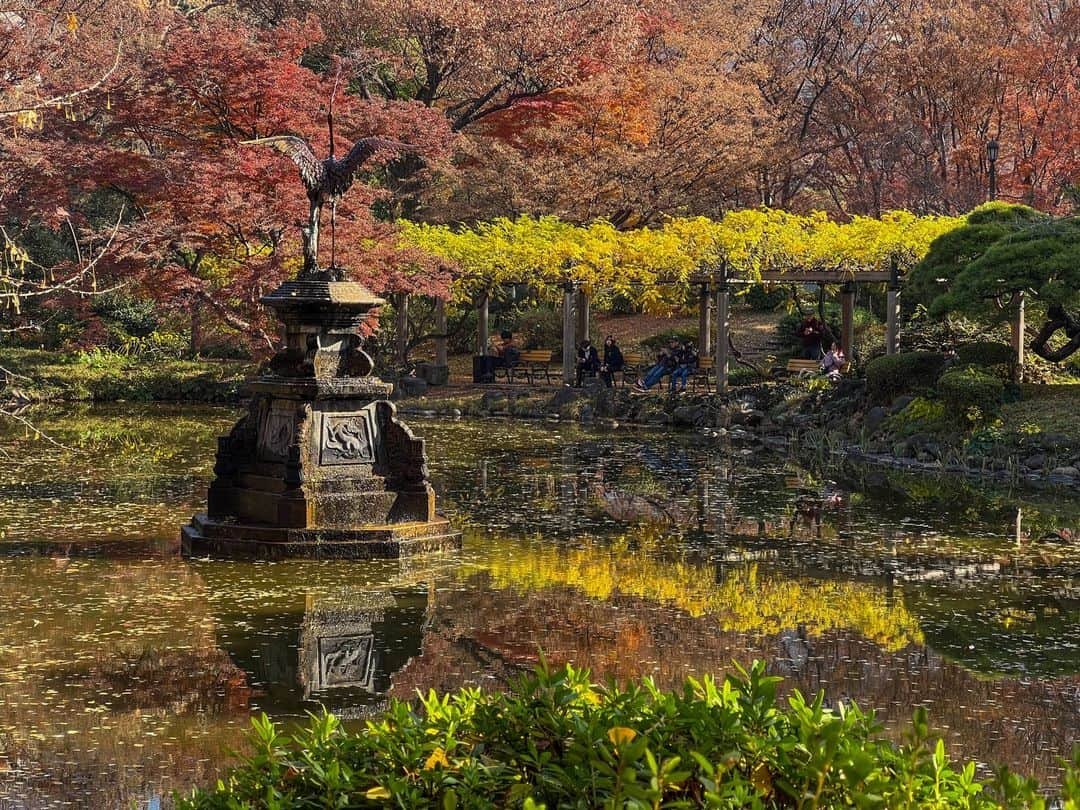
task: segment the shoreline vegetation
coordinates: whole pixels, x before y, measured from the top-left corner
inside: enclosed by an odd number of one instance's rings
[[[942,741],[932,739],[926,710],[920,707],[898,739],[890,738],[872,713],[849,703],[828,707],[822,694],[809,699],[795,691],[784,705],[778,698],[779,677],[769,676],[760,660],[722,680],[688,678],[681,691],[664,692],[647,679],[638,684],[596,686],[585,670],[540,668],[511,682],[507,693],[467,688],[442,696],[430,691],[412,704],[393,700],[384,716],[357,732],[347,732],[332,714],[312,715],[306,727],[290,737],[264,716],[253,720],[251,753],[213,786],[176,799],[181,810],[239,810],[258,807],[527,807],[611,807],[820,808],[831,807],[1042,808],[1053,806],[1074,810],[1080,805],[1080,753],[1064,762],[1060,792],[1051,806],[1036,781],[1000,767],[992,772],[950,760]]]
[[[730,438],[754,449],[793,450],[805,456],[933,475],[945,474],[1029,486],[1080,488],[1080,384],[1003,386],[975,370],[967,377],[953,374],[954,387],[944,396],[932,387],[914,388],[903,383],[924,373],[893,370],[895,358],[872,360],[865,379],[848,378],[836,386],[817,376],[735,385],[723,396],[707,393],[673,397],[661,392],[633,397],[626,388],[544,388],[497,386],[416,397],[396,395],[399,411],[406,416],[486,417],[557,420],[607,428],[697,429],[714,439]],[[9,409],[42,404],[130,401],[147,402],[240,403],[245,381],[257,372],[251,361],[133,357],[98,350],[69,356],[44,350],[0,349],[0,365],[6,385],[0,392]],[[908,365],[927,364],[927,352],[906,355]],[[967,413],[963,420],[945,418],[946,409]],[[887,375],[875,374],[874,366],[886,366]]]

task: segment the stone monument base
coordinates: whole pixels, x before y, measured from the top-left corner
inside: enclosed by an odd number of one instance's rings
[[[346,529],[316,528],[310,529],[286,528],[227,520],[214,520],[203,513],[194,516],[191,523],[181,529],[182,554],[186,557],[209,556],[278,559],[295,557],[329,559],[393,559],[427,552],[460,550],[461,534],[444,518],[437,516],[434,520],[363,526]]]
[[[370,376],[373,362],[360,346],[358,331],[368,309],[383,302],[358,284],[307,278],[286,282],[262,300],[276,311],[286,326],[284,347],[265,365],[263,374],[250,382],[248,411],[219,442],[205,513],[196,515],[181,531],[182,552],[187,556],[264,557],[396,558],[417,553],[461,548],[461,537],[436,510],[434,491],[428,479],[425,443],[396,417],[396,408],[388,399],[394,387]]]

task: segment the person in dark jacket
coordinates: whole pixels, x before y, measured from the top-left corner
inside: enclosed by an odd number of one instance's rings
[[[583,340],[578,348],[578,355],[576,385],[578,387],[582,386],[583,377],[587,374],[591,376],[595,376],[600,368],[600,360],[596,349],[588,339]]]
[[[689,377],[698,364],[698,357],[696,349],[692,344],[682,344],[675,355],[677,364],[670,377],[670,393],[682,392],[686,390]]]
[[[613,374],[624,369],[625,363],[621,350],[612,335],[608,335],[604,340],[602,363],[600,369],[600,375],[606,387],[613,387]]]

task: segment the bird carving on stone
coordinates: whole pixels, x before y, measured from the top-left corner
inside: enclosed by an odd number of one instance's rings
[[[270,146],[291,159],[297,166],[310,203],[309,222],[302,230],[304,238],[304,276],[313,276],[319,273],[318,261],[319,233],[322,207],[329,202],[331,209],[331,272],[336,271],[334,258],[336,243],[334,230],[337,200],[352,186],[359,170],[367,160],[380,151],[407,152],[413,147],[394,140],[375,137],[362,138],[356,141],[344,158],[336,160],[334,153],[333,122],[330,118],[330,155],[325,159],[319,160],[306,141],[297,136],[283,135],[255,139],[241,142],[245,144]]]

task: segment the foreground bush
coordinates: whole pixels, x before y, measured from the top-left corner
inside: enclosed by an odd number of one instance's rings
[[[948,413],[956,420],[978,423],[997,413],[1001,404],[1004,388],[1003,382],[998,378],[975,366],[949,369],[939,377],[937,384],[937,389]]]
[[[956,350],[957,360],[960,365],[976,365],[986,367],[1002,366],[1011,367],[1015,359],[1015,352],[1009,344],[993,341],[978,341],[958,346]]]
[[[878,357],[866,365],[866,375],[868,391],[877,401],[887,401],[900,394],[932,386],[943,368],[945,361],[944,355],[931,352],[907,352]]]
[[[514,683],[508,694],[486,694],[470,688],[441,698],[431,693],[416,710],[394,701],[383,719],[358,734],[345,733],[332,715],[313,717],[309,727],[294,738],[285,737],[264,717],[255,721],[254,754],[212,790],[196,792],[178,804],[188,810],[256,808],[421,807],[742,807],[1044,808],[1035,783],[1002,770],[991,782],[978,782],[973,762],[959,768],[949,762],[941,742],[929,747],[925,711],[919,710],[902,746],[883,739],[873,716],[854,707],[826,710],[820,695],[809,702],[796,692],[783,708],[777,705],[777,678],[766,676],[764,665],[758,663],[723,682],[688,680],[681,693],[664,693],[647,681],[623,690],[590,685],[587,674],[569,667],[554,673],[541,670]],[[1076,808],[1077,783],[1072,770],[1067,774],[1062,807]]]

